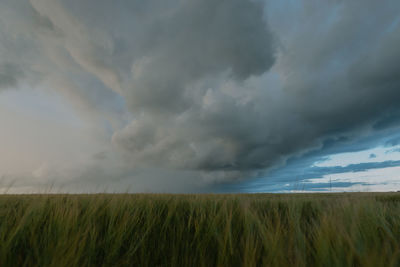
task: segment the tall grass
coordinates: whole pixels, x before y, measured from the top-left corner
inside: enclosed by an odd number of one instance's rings
[[[400,266],[400,194],[374,194],[361,194],[237,195],[48,195],[0,196],[0,266],[282,266]]]

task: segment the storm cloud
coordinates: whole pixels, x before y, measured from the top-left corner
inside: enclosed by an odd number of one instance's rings
[[[90,124],[99,125],[92,135],[107,135],[106,150],[94,157],[94,165],[87,166],[76,175],[77,179],[131,179],[138,170],[146,170],[158,177],[152,179],[166,183],[174,176],[184,177],[189,176],[206,182],[229,181],[259,176],[274,167],[283,165],[289,157],[301,155],[313,149],[322,148],[325,140],[353,140],[377,130],[377,125],[382,128],[399,126],[395,116],[400,110],[400,5],[397,1],[299,1],[295,4],[276,1],[230,0],[107,1],[73,0],[4,0],[0,5],[0,89],[18,88],[22,84],[29,84],[62,95]],[[179,178],[174,182],[184,184],[185,178]],[[380,123],[389,119],[390,124]],[[162,169],[169,175],[162,176]]]

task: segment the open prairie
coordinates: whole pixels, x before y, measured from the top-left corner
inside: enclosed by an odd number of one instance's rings
[[[86,195],[0,195],[0,266],[7,266],[400,266],[400,193],[343,193],[337,194],[290,194],[218,195],[108,194]]]

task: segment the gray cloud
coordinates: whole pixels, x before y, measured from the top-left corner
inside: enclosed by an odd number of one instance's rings
[[[12,88],[16,86],[17,85],[17,81],[20,77],[18,76],[22,76],[22,73],[17,66],[14,65],[9,63],[6,63],[0,66],[0,89]]]
[[[111,144],[110,153],[123,163],[116,176],[127,177],[138,169],[161,169],[189,174],[205,181],[228,181],[259,175],[270,168],[284,163],[287,158],[323,146],[325,139],[354,140],[379,128],[397,126],[396,120],[392,119],[399,112],[400,94],[400,35],[399,16],[400,6],[395,0],[384,4],[373,1],[306,1],[295,4],[244,0],[222,1],[133,1],[23,0],[3,2],[0,9],[17,13],[18,23],[6,25],[7,20],[17,22],[9,15],[0,19],[0,46],[0,54],[9,55],[0,61],[0,67],[8,62],[24,75],[0,69],[0,87],[14,87],[18,80],[33,81],[58,92],[65,97],[78,109],[95,121],[106,119],[111,125]],[[95,158],[104,166],[116,164],[103,155]],[[88,176],[101,173],[105,170],[95,167]]]
[[[398,110],[399,94],[399,68],[396,64],[400,56],[398,34],[400,28],[394,24],[397,14],[391,6],[376,6],[374,2],[369,2],[369,7],[356,12],[360,4],[342,2],[329,4],[322,11],[331,16],[331,8],[337,8],[337,17],[321,25],[313,35],[309,27],[319,25],[321,18],[320,9],[311,7],[294,23],[298,23],[307,16],[308,20],[304,27],[296,26],[297,32],[288,36],[293,39],[287,43],[282,43],[282,48],[278,53],[278,61],[270,72],[281,76],[281,82],[277,84],[266,74],[239,82],[228,75],[215,75],[192,86],[187,85],[185,89],[196,96],[190,106],[183,112],[177,112],[170,116],[162,114],[146,114],[136,119],[132,125],[114,135],[114,143],[131,152],[132,157],[139,157],[138,161],[151,162],[177,167],[210,171],[224,171],[246,176],[252,175],[255,170],[262,170],[284,161],[287,156],[304,151],[310,148],[320,146],[325,138],[339,135],[353,139],[370,131],[370,125],[376,121],[387,111]],[[367,15],[374,9],[375,23],[371,27],[362,22]],[[136,146],[136,142],[141,145],[141,150]],[[148,138],[145,142],[140,136]],[[188,94],[179,93],[187,98]],[[156,92],[152,97],[159,97]]]

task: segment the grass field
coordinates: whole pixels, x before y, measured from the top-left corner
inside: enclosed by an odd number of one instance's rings
[[[311,194],[277,195],[264,194],[248,195],[46,195],[0,195],[0,266],[283,266],[400,266],[400,193],[356,193],[352,194]]]

